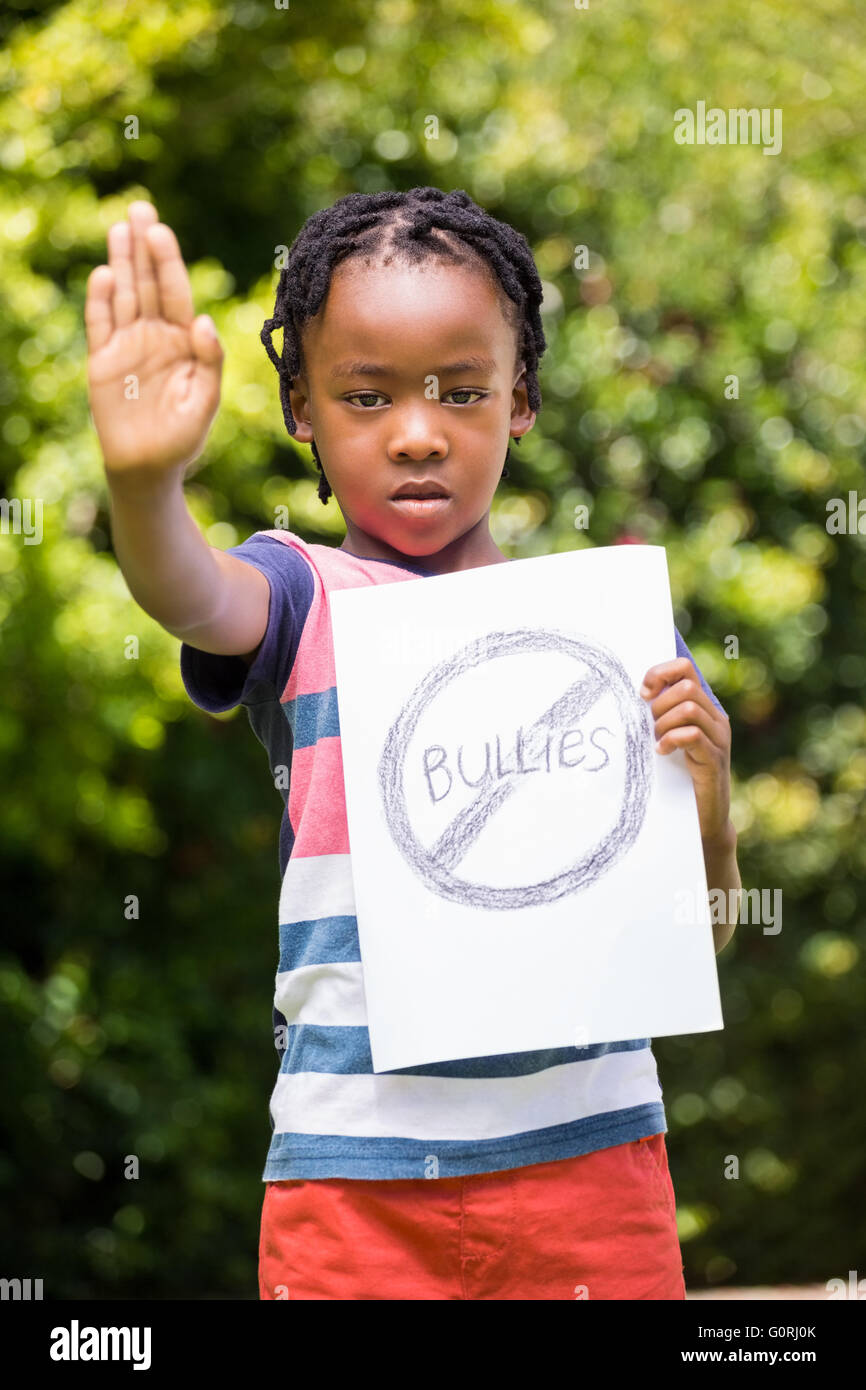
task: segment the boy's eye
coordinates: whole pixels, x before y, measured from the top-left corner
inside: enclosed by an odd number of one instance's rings
[[[473,388],[458,388],[446,394],[453,397],[458,396],[466,396],[473,395],[480,398],[484,393]],[[462,401],[457,401],[458,405],[463,404],[467,404],[470,402]]]
[[[367,391],[354,393],[346,398],[351,402],[358,401],[364,408],[379,399],[384,399],[380,393]],[[483,397],[484,392],[471,388],[456,388],[444,395],[441,399],[460,397],[466,397],[473,396],[477,398]],[[454,401],[459,405],[464,405],[472,403],[464,399]]]

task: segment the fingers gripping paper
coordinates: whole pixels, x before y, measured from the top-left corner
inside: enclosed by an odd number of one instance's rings
[[[634,545],[593,549],[511,562],[399,584],[338,591],[331,596],[339,717],[355,900],[373,1064],[376,1072],[461,1058],[719,1029],[723,1027],[696,802],[684,752],[656,754],[652,715],[638,691],[647,668],[677,655],[665,549]]]

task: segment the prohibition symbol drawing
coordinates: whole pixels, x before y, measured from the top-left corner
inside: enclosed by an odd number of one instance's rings
[[[411,869],[430,891],[452,901],[493,910],[528,907],[549,903],[589,887],[612,868],[633,845],[643,825],[652,785],[652,716],[645,702],[637,695],[620,660],[602,645],[556,631],[531,628],[486,633],[428,672],[416,688],[387,733],[378,764],[378,781],[382,808],[392,840]],[[576,676],[542,713],[518,731],[516,767],[502,771],[497,738],[497,768],[492,770],[489,749],[483,774],[469,783],[475,792],[430,843],[424,844],[411,815],[407,784],[409,748],[422,720],[441,695],[474,670],[505,657],[554,654],[574,659]],[[615,728],[605,724],[594,732],[608,734],[606,744],[619,750],[623,771],[620,801],[612,824],[605,824],[594,843],[579,845],[574,862],[539,881],[507,886],[475,882],[459,875],[460,864],[481,835],[495,833],[497,812],[527,783],[525,773],[550,768],[550,745],[559,738],[559,756],[563,767],[576,767],[584,758],[563,760],[567,737],[598,703],[612,695],[616,711]],[[426,769],[441,767],[445,749],[437,755],[426,749]],[[594,749],[607,753],[604,745],[593,742]]]

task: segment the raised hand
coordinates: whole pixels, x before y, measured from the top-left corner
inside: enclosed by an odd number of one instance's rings
[[[112,224],[108,234],[108,265],[97,266],[88,277],[85,316],[88,350],[89,404],[109,477],[131,474],[156,476],[195,459],[202,450],[219,402],[223,351],[208,315],[194,316],[190,284],[175,233],[158,219],[154,206],[137,200],[129,205],[129,221]]]

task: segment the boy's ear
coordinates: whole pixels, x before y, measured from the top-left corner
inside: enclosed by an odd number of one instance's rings
[[[309,401],[309,389],[305,378],[301,375],[294,379],[293,385],[288,393],[293,417],[296,423],[296,429],[294,437],[298,442],[308,444],[312,442],[314,437],[310,414]]]
[[[511,416],[512,434],[519,436],[529,431],[533,426],[536,417],[535,412],[530,409],[528,399],[528,391],[526,383],[526,368],[525,363],[521,361],[518,366],[515,382],[512,391],[512,405]],[[523,429],[515,431],[513,427],[518,424],[523,424]]]

